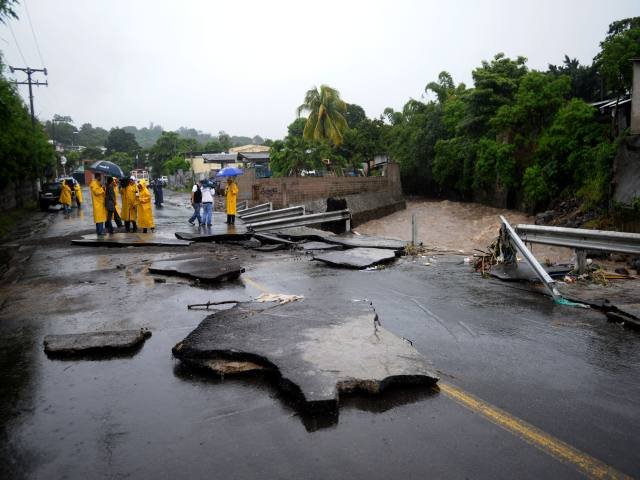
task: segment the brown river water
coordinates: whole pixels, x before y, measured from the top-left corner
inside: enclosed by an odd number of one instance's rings
[[[423,243],[429,249],[462,253],[469,255],[474,253],[474,249],[486,250],[498,235],[501,222],[499,216],[503,214],[512,225],[521,223],[534,224],[534,218],[520,211],[495,208],[475,203],[468,203],[443,200],[419,199],[407,199],[407,208],[387,216],[359,225],[353,229],[358,233],[411,241],[412,216],[415,212],[418,226],[418,241]],[[539,258],[548,258],[554,261],[570,261],[572,253],[570,250],[536,245],[533,253]]]

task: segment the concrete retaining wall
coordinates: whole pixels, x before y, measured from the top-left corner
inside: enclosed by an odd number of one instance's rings
[[[640,135],[631,135],[621,144],[614,160],[614,168],[612,185],[613,189],[613,200],[624,205],[631,205],[635,199],[640,198]]]
[[[275,209],[296,205],[304,205],[309,212],[323,212],[327,210],[327,199],[345,199],[353,215],[353,224],[362,223],[371,219],[378,218],[406,207],[402,194],[399,166],[395,164],[388,164],[385,169],[383,176],[375,177],[283,177],[263,179],[257,179],[253,169],[245,170],[245,174],[238,177],[239,200],[248,200],[251,205],[272,202]]]

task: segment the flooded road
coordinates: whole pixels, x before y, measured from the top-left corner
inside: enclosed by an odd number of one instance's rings
[[[407,199],[407,208],[380,219],[373,220],[357,226],[353,229],[359,233],[399,239],[410,242],[412,233],[412,216],[415,212],[418,229],[418,242],[422,242],[428,249],[461,252],[468,255],[474,253],[474,249],[485,250],[497,238],[501,223],[498,216],[503,215],[512,225],[521,224],[533,224],[535,218],[519,211],[495,208],[471,202],[455,202],[447,200],[414,199]],[[557,261],[570,261],[574,253],[568,249],[536,245],[533,249],[537,257]]]
[[[384,269],[359,271],[332,269],[295,250],[264,254],[228,244],[201,244],[176,248],[117,248],[72,246],[68,240],[93,228],[88,211],[69,218],[53,213],[45,238],[31,239],[22,261],[0,287],[0,478],[227,478],[231,479],[424,478],[584,478],[584,472],[452,399],[450,385],[542,431],[619,472],[640,477],[640,404],[640,335],[610,323],[597,311],[563,307],[526,288],[481,278],[462,262],[462,255],[440,255],[428,268],[406,256]],[[366,299],[372,303],[385,329],[411,342],[441,376],[442,389],[398,388],[379,396],[344,395],[338,416],[309,416],[268,377],[223,378],[185,368],[170,352],[208,313],[186,309],[187,304],[229,300],[246,301],[266,292],[315,297],[334,304]],[[134,356],[108,359],[49,359],[42,349],[44,335],[145,327],[154,334]],[[159,259],[200,258],[206,254],[238,259],[247,270],[238,280],[213,288],[175,277],[156,282],[147,265]],[[190,212],[179,196],[167,191],[168,205],[157,215],[159,229],[168,233],[192,229],[186,222]],[[439,240],[456,235],[453,225],[448,235],[433,233]],[[470,226],[464,236],[475,237]]]

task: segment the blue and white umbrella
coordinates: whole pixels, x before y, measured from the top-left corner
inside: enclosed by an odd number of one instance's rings
[[[124,174],[121,168],[116,164],[112,162],[104,160],[100,160],[90,165],[89,170],[107,175],[112,177],[123,178]]]
[[[216,177],[228,177],[241,175],[245,172],[241,169],[236,167],[225,167],[220,170],[216,175]]]

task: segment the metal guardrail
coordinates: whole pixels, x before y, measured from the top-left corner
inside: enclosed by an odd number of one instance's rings
[[[248,207],[248,200],[243,200],[237,204],[237,210],[240,211],[246,210]]]
[[[269,211],[250,214],[242,216],[242,219],[245,224],[249,224],[272,219],[300,216],[305,214],[305,206],[295,206],[282,209],[273,210]]]
[[[518,224],[515,229],[522,240],[526,242],[560,246],[577,249],[635,254],[640,254],[640,234],[571,228]]]
[[[556,287],[556,283],[549,275],[542,266],[528,249],[524,243],[508,222],[504,216],[499,216],[507,232],[512,243],[533,269],[536,274],[556,301],[562,298]]]
[[[257,205],[253,207],[238,211],[237,214],[238,217],[243,218],[244,216],[256,213],[270,211],[273,209],[271,202],[263,204]]]
[[[571,248],[576,251],[576,269],[581,275],[586,269],[586,251],[595,251],[623,253],[640,255],[640,234],[608,231],[583,229],[520,224],[516,226],[517,233],[524,242],[550,245]]]
[[[277,229],[319,224],[327,222],[340,221],[345,221],[346,231],[350,231],[351,223],[351,213],[349,209],[342,210],[291,217],[270,220],[247,224],[248,229],[255,232],[272,230]]]

